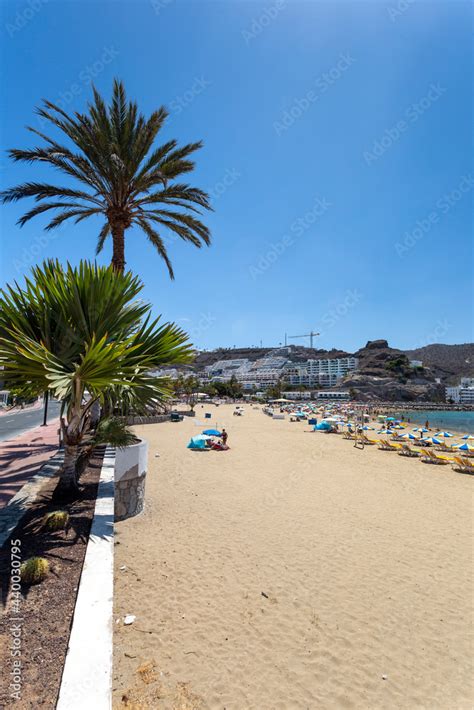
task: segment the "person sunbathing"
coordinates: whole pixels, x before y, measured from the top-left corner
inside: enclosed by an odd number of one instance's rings
[[[212,450],[221,451],[228,450],[229,448],[227,445],[219,441],[220,442],[213,442],[212,446]]]

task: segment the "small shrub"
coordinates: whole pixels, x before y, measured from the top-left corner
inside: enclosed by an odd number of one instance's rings
[[[114,417],[109,417],[101,420],[98,425],[93,439],[94,445],[103,444],[109,444],[117,448],[123,448],[133,444],[137,443],[138,439],[128,427],[125,423]]]
[[[42,526],[47,530],[51,531],[55,531],[63,529],[68,526],[69,520],[69,514],[65,511],[57,510],[59,511],[53,511],[45,515],[42,522]]]
[[[46,577],[49,571],[49,564],[46,559],[39,557],[34,557],[27,560],[21,565],[20,570],[21,580],[23,584],[30,585],[42,582]]]

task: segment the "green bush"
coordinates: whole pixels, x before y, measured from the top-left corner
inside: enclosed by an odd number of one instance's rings
[[[98,425],[93,440],[94,445],[104,444],[108,444],[117,448],[122,448],[137,443],[138,439],[128,427],[125,423],[114,417],[109,417],[101,420]]]

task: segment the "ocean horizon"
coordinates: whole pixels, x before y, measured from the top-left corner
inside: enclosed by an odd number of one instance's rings
[[[474,411],[436,410],[404,410],[402,409],[397,412],[397,417],[403,416],[405,420],[409,420],[416,424],[424,424],[427,420],[432,428],[436,428],[449,431],[450,430],[474,434]]]

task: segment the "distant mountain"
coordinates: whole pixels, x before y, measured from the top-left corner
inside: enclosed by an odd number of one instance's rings
[[[200,370],[221,360],[242,359],[247,359],[253,362],[268,355],[277,350],[281,350],[281,354],[293,362],[303,362],[309,359],[320,359],[346,357],[351,354],[337,349],[325,350],[292,345],[287,347],[275,348],[221,348],[210,351],[201,351],[197,354],[194,364],[195,369]]]
[[[461,377],[474,377],[474,343],[468,343],[456,345],[432,344],[413,350],[405,351],[405,353],[410,359],[423,360],[423,365],[430,368],[434,373],[436,377],[440,377],[445,384],[456,384]]]
[[[191,368],[198,372],[220,360],[241,359],[245,358],[253,362],[278,350],[292,362],[303,362],[309,359],[331,359],[353,355],[359,359],[359,369],[357,373],[357,382],[352,382],[352,374],[343,385],[363,390],[365,379],[370,390],[380,388],[381,392],[392,388],[394,397],[396,389],[397,397],[401,386],[407,390],[406,399],[414,398],[421,399],[425,390],[426,399],[444,397],[444,389],[436,384],[436,378],[440,378],[442,385],[456,384],[461,377],[474,377],[474,344],[447,345],[435,344],[412,350],[403,351],[389,346],[385,339],[371,341],[354,353],[350,353],[337,349],[326,350],[293,345],[279,348],[221,348],[211,351],[199,351]],[[421,360],[424,368],[415,370],[409,366],[409,360]]]

